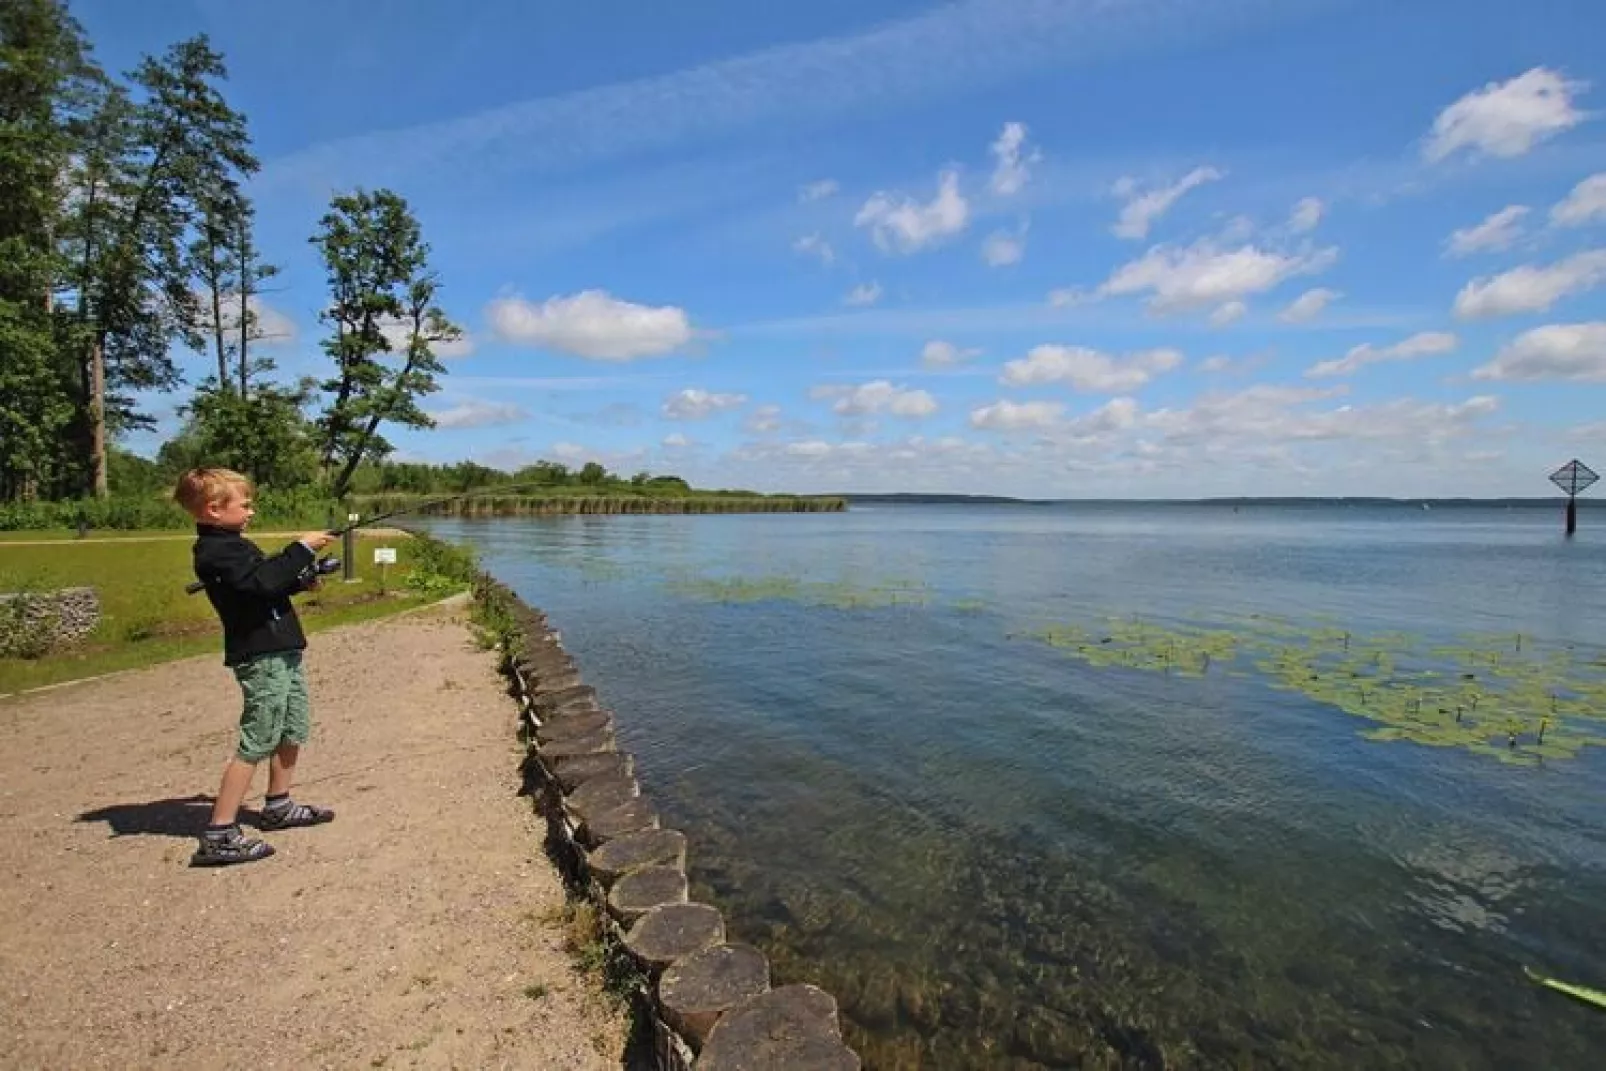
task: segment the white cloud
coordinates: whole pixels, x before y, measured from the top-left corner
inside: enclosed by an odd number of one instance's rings
[[[1009,494],[1028,497],[1131,494],[1137,485],[1147,494],[1184,497],[1205,494],[1390,494],[1521,493],[1524,477],[1467,456],[1500,451],[1513,429],[1498,418],[1500,400],[1484,394],[1442,404],[1406,398],[1380,403],[1350,404],[1344,386],[1294,388],[1265,385],[1244,390],[1206,393],[1181,408],[1144,412],[1131,397],[1118,397],[1079,415],[1057,401],[971,403],[963,435],[870,442],[794,436],[807,442],[751,442],[731,452],[724,484],[792,490],[944,490]]]
[[[1182,362],[1182,355],[1173,349],[1158,349],[1138,352],[1121,359],[1089,348],[1057,345],[1040,345],[1030,350],[1026,358],[1007,362],[999,381],[1010,386],[1025,386],[1067,381],[1075,390],[1092,393],[1125,393],[1141,387],[1157,375],[1178,367]]]
[[[667,448],[676,449],[681,449],[686,448],[692,445],[692,440],[683,434],[677,432],[666,436],[662,441],[662,445]]]
[[[929,368],[952,367],[978,355],[983,351],[979,349],[958,347],[952,343],[940,340],[927,341],[922,349],[921,358],[923,365]]]
[[[1539,66],[1503,83],[1492,82],[1462,97],[1438,114],[1422,153],[1429,162],[1439,162],[1461,149],[1499,157],[1521,156],[1542,142],[1582,122],[1587,115],[1574,106],[1573,97],[1587,89],[1587,83],[1567,79],[1558,72]]]
[[[799,191],[799,200],[803,202],[811,202],[827,198],[839,192],[840,186],[836,180],[830,179],[823,179],[804,185]]]
[[[940,173],[937,194],[929,203],[921,204],[902,194],[896,197],[878,192],[865,202],[855,217],[854,226],[869,227],[876,245],[886,252],[911,253],[935,244],[965,229],[969,219],[969,206],[959,189],[958,172],[950,169]]]
[[[573,467],[594,461],[611,470],[617,471],[630,467],[638,467],[648,460],[649,450],[643,446],[620,450],[602,450],[567,441],[560,441],[552,444],[544,453],[548,458],[555,458]],[[537,458],[530,456],[524,463]]]
[[[1035,150],[1029,153],[1023,153],[1028,128],[1019,122],[1006,122],[998,138],[990,147],[989,151],[997,162],[990,180],[990,189],[1001,196],[1011,196],[1022,189],[1029,177],[1028,164],[1036,162],[1041,156]]]
[[[254,330],[260,337],[252,339],[251,346],[258,348],[293,343],[298,335],[296,324],[288,315],[264,301],[257,294],[247,298],[247,307],[254,320]],[[237,332],[239,327],[239,295],[224,293],[222,297],[221,323],[225,332]],[[211,324],[209,293],[204,295],[197,292],[206,325],[209,329]]]
[[[1314,288],[1306,291],[1279,313],[1279,320],[1290,323],[1301,323],[1310,321],[1320,314],[1331,302],[1342,296],[1341,292],[1327,288]]]
[[[1087,440],[1127,430],[1136,426],[1139,420],[1139,406],[1133,398],[1117,396],[1091,412],[1066,422],[1056,430],[1062,438],[1073,440]]]
[[[1527,331],[1500,350],[1492,361],[1475,369],[1472,378],[1484,380],[1606,382],[1606,321],[1591,322],[1547,325]]]
[[[931,415],[939,409],[935,398],[925,390],[910,390],[898,387],[885,380],[878,380],[854,387],[827,385],[814,388],[810,393],[817,398],[837,398],[832,410],[842,416],[865,416],[881,414],[911,418],[923,418]]]
[[[1425,403],[1405,398],[1368,406],[1341,405],[1325,409],[1308,409],[1309,404],[1344,395],[1346,388],[1300,388],[1261,384],[1233,393],[1211,393],[1198,397],[1187,409],[1154,411],[1143,417],[1142,427],[1161,433],[1167,445],[1224,457],[1226,448],[1253,442],[1288,444],[1365,440],[1402,442],[1419,447],[1473,432],[1476,421],[1499,410],[1499,399],[1489,396],[1476,396],[1455,404]]]
[[[991,267],[999,267],[1017,263],[1024,257],[1025,233],[1024,228],[1018,232],[996,231],[985,240],[982,247],[982,259]]]
[[[755,408],[749,415],[744,424],[744,429],[750,433],[759,434],[774,432],[781,427],[781,407],[773,404],[767,404]]]
[[[1227,326],[1241,319],[1249,309],[1244,301],[1234,300],[1218,307],[1211,315],[1209,321],[1212,326],[1221,327]]]
[[[1465,256],[1475,252],[1505,250],[1515,243],[1523,233],[1521,221],[1531,210],[1525,205],[1510,205],[1489,216],[1475,226],[1454,231],[1446,243],[1448,256]]]
[[[500,426],[518,423],[528,418],[530,414],[519,406],[507,403],[496,403],[479,400],[470,400],[449,408],[428,413],[439,429],[464,429]]]
[[[505,341],[533,345],[600,360],[629,360],[668,353],[690,342],[693,332],[685,310],[673,306],[651,307],[618,300],[605,291],[592,289],[566,297],[553,297],[537,305],[516,296],[493,300],[486,312],[494,332]]]
[[[1097,297],[1153,292],[1148,305],[1156,312],[1169,312],[1239,300],[1270,290],[1293,276],[1323,271],[1337,259],[1337,248],[1282,253],[1247,245],[1234,249],[1222,249],[1209,239],[1203,239],[1186,248],[1162,245],[1151,248],[1144,256],[1119,268],[1099,289]]]
[[[1552,224],[1566,227],[1581,226],[1589,223],[1606,222],[1606,171],[1584,178],[1570,191],[1569,195],[1551,209],[1550,216]]]
[[[1315,229],[1319,224],[1325,213],[1325,204],[1317,197],[1306,197],[1296,204],[1291,214],[1288,226],[1293,233],[1305,233]]]
[[[661,410],[666,418],[678,420],[702,420],[716,413],[738,408],[748,400],[746,395],[737,393],[712,393],[699,388],[685,388],[671,395],[664,401]]]
[[[875,304],[883,296],[883,289],[877,281],[858,285],[844,297],[844,303],[850,306],[863,307]]]
[[[1593,250],[1576,254],[1547,267],[1524,265],[1496,276],[1476,278],[1466,284],[1456,297],[1454,311],[1459,318],[1476,318],[1545,311],[1565,297],[1592,289],[1606,280],[1606,250]]]
[[[1063,403],[1039,401],[1016,403],[1006,400],[1000,400],[994,403],[973,409],[969,416],[969,425],[975,428],[988,430],[1011,431],[1032,428],[1045,428],[1057,422],[1064,409]]]
[[[411,324],[406,321],[387,318],[382,318],[377,325],[389,343],[392,353],[405,353],[411,336]],[[474,349],[473,339],[467,331],[463,331],[457,340],[431,343],[431,352],[438,358],[456,358],[470,355]]]
[[[830,244],[823,239],[821,235],[817,233],[797,238],[792,247],[795,252],[818,257],[824,265],[831,265],[835,259],[835,254]]]
[[[1393,345],[1381,348],[1366,344],[1356,346],[1349,350],[1343,358],[1320,362],[1310,367],[1305,374],[1312,378],[1320,378],[1349,375],[1370,364],[1395,361],[1406,361],[1425,356],[1439,355],[1451,352],[1456,348],[1458,341],[1455,335],[1447,332],[1421,332]]]
[[[1139,194],[1136,180],[1130,177],[1122,178],[1115,186],[1113,192],[1127,201],[1111,231],[1119,238],[1139,240],[1146,237],[1152,224],[1168,211],[1177,200],[1190,190],[1205,183],[1223,178],[1224,173],[1212,167],[1198,167],[1172,185]]]
[[[1233,363],[1230,357],[1223,355],[1215,355],[1204,360],[1197,365],[1198,372],[1212,374],[1224,372],[1230,370]]]

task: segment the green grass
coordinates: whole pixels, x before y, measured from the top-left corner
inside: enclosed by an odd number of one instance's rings
[[[194,525],[184,527],[145,529],[105,529],[89,531],[83,540],[79,540],[74,532],[61,529],[0,530],[0,544],[44,541],[72,543],[164,539],[188,541],[194,539]],[[303,532],[320,528],[321,521],[296,528],[274,526],[272,530],[254,531],[249,534],[251,538],[262,543],[278,538],[284,541]]]
[[[50,545],[0,548],[0,592],[90,586],[98,592],[102,618],[96,630],[73,647],[34,659],[0,658],[0,694],[197,655],[215,654],[221,659],[223,637],[205,594],[185,595],[182,588],[192,580],[190,538],[140,542],[61,538]],[[377,538],[365,533],[356,541],[356,581],[346,584],[338,573],[326,578],[320,590],[295,596],[298,612],[308,633],[384,616],[438,599],[442,591],[416,592],[405,585],[418,545],[408,538]],[[389,568],[383,595],[372,553],[375,546],[394,546],[398,553],[398,564]],[[250,532],[250,537],[270,553],[285,545],[289,536]]]

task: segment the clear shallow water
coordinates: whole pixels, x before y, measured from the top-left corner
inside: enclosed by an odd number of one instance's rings
[[[782,980],[813,979],[840,997],[853,1040],[873,1067],[1211,1066],[1565,1068],[1596,1066],[1606,1049],[1606,1015],[1531,984],[1522,965],[1606,989],[1606,749],[1522,768],[1460,750],[1363,739],[1364,720],[1296,692],[1274,690],[1253,666],[1194,677],[1088,664],[1031,637],[1043,625],[1130,615],[1161,624],[1262,614],[1362,633],[1397,631],[1444,643],[1522,634],[1530,650],[1573,645],[1579,658],[1600,657],[1606,636],[1606,529],[1564,543],[1552,511],[1293,508],[875,506],[836,515],[605,517],[429,522],[436,532],[476,543],[488,568],[548,614],[618,720],[645,787],[669,821],[691,833],[693,890],[726,908],[733,934],[768,951]]]

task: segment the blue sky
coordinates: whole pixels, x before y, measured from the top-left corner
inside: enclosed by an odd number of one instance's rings
[[[440,427],[393,435],[403,457],[515,465],[541,458],[683,474],[698,484],[778,490],[931,490],[1076,497],[1247,494],[1543,495],[1546,473],[1572,457],[1606,461],[1606,4],[1477,0],[817,0],[809,5],[459,2],[80,0],[75,6],[105,64],[120,71],[181,36],[204,30],[228,58],[231,99],[248,114],[263,170],[254,184],[264,249],[285,271],[264,312],[284,336],[272,349],[286,376],[318,372],[324,279],[308,238],[333,191],[386,185],[410,200],[433,249],[448,312],[469,334],[427,407]]]

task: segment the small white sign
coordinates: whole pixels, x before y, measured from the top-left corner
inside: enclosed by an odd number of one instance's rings
[[[397,552],[395,548],[383,547],[374,549],[374,564],[395,564],[397,561]]]

